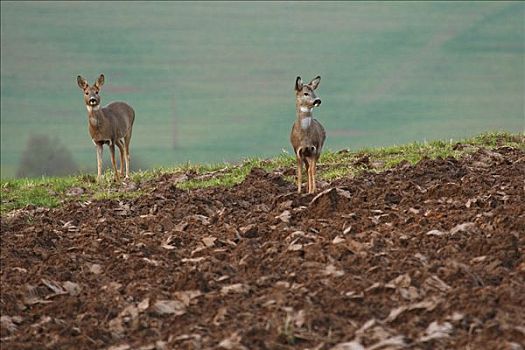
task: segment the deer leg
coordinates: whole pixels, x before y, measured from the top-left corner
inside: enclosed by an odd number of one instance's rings
[[[102,162],[103,148],[103,144],[97,143],[96,144],[97,164],[97,182],[100,182],[101,177],[102,173]]]
[[[299,157],[297,157],[297,186],[299,195],[301,193],[302,179],[302,159]]]
[[[316,191],[316,179],[315,181],[316,175],[316,158],[312,159],[312,193],[315,193]]]
[[[123,142],[122,139],[119,139],[116,144],[117,144],[118,147],[120,152],[120,176],[124,176],[124,163],[126,162],[125,151],[125,147]]]
[[[308,159],[305,159],[304,161],[306,173],[307,173],[307,193],[309,193],[310,184],[310,180],[309,173],[310,172],[309,167]]]
[[[131,135],[131,129],[130,132],[128,136],[126,136],[124,141],[125,145],[126,164],[126,178],[129,178],[130,161],[130,157],[129,146]]]
[[[114,143],[110,143],[110,146],[111,160],[115,176],[115,181],[120,181],[119,175],[117,170],[115,156],[115,145]]]
[[[313,193],[312,174],[313,167],[313,163],[311,158],[309,158],[308,161],[308,193]]]

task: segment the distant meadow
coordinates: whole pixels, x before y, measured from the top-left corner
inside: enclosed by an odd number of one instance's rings
[[[292,152],[288,136],[295,117],[294,81],[297,75],[308,81],[317,75],[322,77],[317,92],[323,103],[313,112],[327,130],[326,150],[395,145],[414,141],[447,140],[473,136],[485,131],[505,131],[522,134],[525,129],[525,2],[139,2],[19,2],[1,1],[1,177],[8,178],[19,176],[38,177],[60,167],[66,172],[93,172],[96,168],[96,152],[87,130],[87,114],[76,78],[80,73],[92,84],[101,72],[107,78],[101,93],[103,105],[113,101],[126,101],[136,110],[136,117],[131,144],[132,165],[142,169],[188,163],[238,162],[249,157],[271,157]],[[24,165],[32,168],[32,172],[22,172]],[[104,156],[107,163],[110,155],[106,148]]]

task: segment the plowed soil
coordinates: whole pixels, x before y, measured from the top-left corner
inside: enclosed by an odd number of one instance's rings
[[[505,146],[493,151],[482,149],[461,159],[426,159],[415,165],[405,163],[380,174],[369,172],[323,185],[316,195],[296,194],[295,185],[283,179],[289,168],[269,173],[255,168],[242,183],[231,188],[214,188],[184,191],[174,185],[177,175],[166,175],[138,186],[149,193],[133,200],[70,203],[58,209],[27,208],[2,217],[1,276],[1,349],[402,349],[523,349],[525,334],[525,152]]]

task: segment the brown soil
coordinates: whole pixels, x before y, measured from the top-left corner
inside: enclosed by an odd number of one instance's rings
[[[356,178],[345,178],[323,186],[319,195],[296,195],[294,185],[284,180],[281,172],[268,173],[255,168],[243,183],[233,187],[184,191],[173,187],[177,174],[139,185],[150,193],[135,200],[72,203],[55,210],[28,208],[2,218],[1,271],[1,349],[398,349],[522,349],[525,342],[525,152],[505,147],[493,151],[481,150],[460,160],[452,159],[423,160],[415,166],[404,164],[381,174],[366,173]]]

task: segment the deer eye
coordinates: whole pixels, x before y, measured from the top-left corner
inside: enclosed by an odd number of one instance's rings
[[[304,95],[305,96],[309,96],[309,93],[305,92]]]
[[[89,92],[85,92],[86,97],[88,94],[89,96]]]

